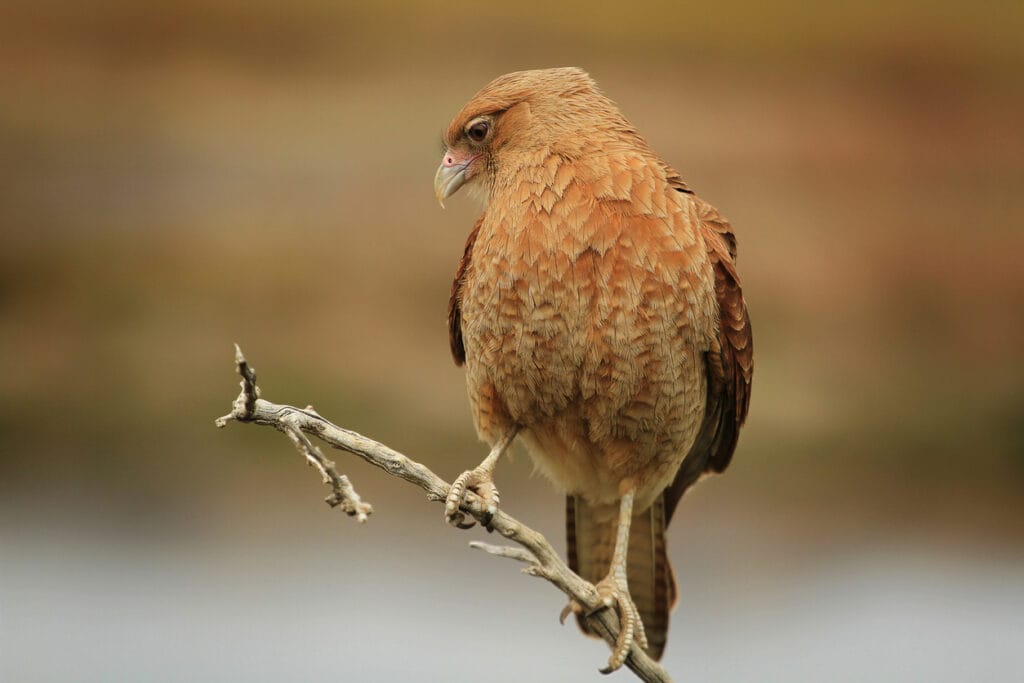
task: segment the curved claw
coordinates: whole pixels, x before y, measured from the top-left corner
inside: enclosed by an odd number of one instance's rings
[[[577,601],[570,599],[570,600],[563,609],[559,616],[560,625],[564,625],[566,620],[570,614],[582,614],[582,609]]]
[[[599,672],[606,675],[612,673],[620,668],[624,663],[628,655],[634,641],[634,624],[631,620],[627,620],[620,630],[616,645],[606,667],[599,669]]]
[[[607,666],[598,670],[603,674],[609,674],[621,668],[635,643],[643,649],[649,648],[646,633],[638,610],[629,594],[627,585],[618,586],[613,579],[607,578],[597,584],[596,587],[603,600],[603,605],[586,615],[589,616],[604,608],[614,608],[619,619],[619,632]],[[563,612],[563,619],[569,612],[574,611],[572,600]]]
[[[453,515],[446,515],[446,521],[452,525],[459,529],[468,529],[472,528],[476,525],[476,521],[472,519],[467,519],[465,515],[460,511],[456,511]]]
[[[465,522],[465,516],[459,509],[468,490],[473,490],[482,500],[485,507],[484,526],[489,528],[491,520],[498,509],[499,497],[498,491],[494,484],[490,470],[479,468],[465,471],[453,482],[445,502],[445,518],[447,522],[461,529],[470,528],[475,525],[475,521]]]
[[[635,641],[639,641],[636,637],[636,626],[640,621],[639,616],[632,605],[632,600],[625,602],[618,602],[616,608],[619,618],[620,627],[618,636],[607,666],[598,671],[603,674],[609,674],[619,669],[624,663]]]

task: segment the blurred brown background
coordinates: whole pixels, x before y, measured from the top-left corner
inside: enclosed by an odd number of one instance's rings
[[[422,495],[341,454],[336,458],[377,513],[362,527],[320,503],[326,491],[281,436],[252,426],[212,427],[237,393],[231,342],[243,345],[270,400],[305,405],[407,453],[449,478],[480,460],[461,377],[448,355],[445,314],[451,275],[478,207],[464,197],[439,210],[431,194],[441,131],[461,105],[490,78],[512,70],[569,64],[586,67],[664,157],[735,224],[757,351],[752,412],[731,469],[688,494],[669,538],[682,593],[665,661],[678,680],[789,681],[919,681],[1014,680],[1024,677],[1024,279],[1024,4],[1008,2],[716,3],[477,3],[349,5],[343,2],[8,2],[0,15],[0,681],[418,680],[597,680],[605,648],[556,623],[562,597],[509,564],[465,549],[481,532],[453,533]],[[562,544],[562,499],[519,457],[497,472],[506,507]]]

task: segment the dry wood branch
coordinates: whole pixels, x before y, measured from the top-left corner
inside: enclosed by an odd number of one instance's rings
[[[316,466],[333,491],[326,501],[363,521],[373,508],[361,501],[346,476],[337,473],[333,462],[326,458],[306,435],[315,436],[334,448],[351,453],[397,477],[414,484],[425,491],[429,500],[444,502],[450,488],[449,484],[423,465],[380,443],[334,424],[309,408],[303,409],[272,403],[261,398],[254,371],[236,344],[236,368],[241,377],[242,392],[234,402],[231,413],[216,420],[217,427],[223,427],[231,420],[271,426],[287,435],[310,464]],[[594,585],[584,580],[567,566],[544,536],[499,509],[489,521],[489,527],[523,548],[498,546],[477,542],[469,544],[492,554],[526,563],[524,572],[547,580],[589,612],[592,627],[611,647],[615,646],[619,628],[618,619],[613,609],[599,609],[603,604]],[[670,678],[666,670],[634,643],[625,665],[644,681],[669,682]],[[477,496],[468,493],[460,510],[484,525],[489,515]]]
[[[268,423],[287,435],[309,464],[317,468],[325,482],[331,485],[332,493],[324,499],[330,507],[339,507],[350,516],[355,516],[360,523],[364,523],[373,511],[371,504],[363,502],[347,477],[338,473],[334,462],[324,456],[318,447],[313,444],[303,432],[301,422],[296,419],[294,412],[301,412],[322,419],[310,405],[303,411],[286,406],[289,411],[284,411],[275,421]],[[240,348],[236,343],[235,348],[236,370],[242,378],[241,383],[242,391],[233,404],[232,412],[217,419],[214,424],[223,428],[230,420],[251,421],[248,417],[254,415],[260,393],[256,381],[256,372],[245,359]]]

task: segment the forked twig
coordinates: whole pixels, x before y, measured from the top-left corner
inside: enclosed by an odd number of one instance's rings
[[[224,427],[230,420],[271,426],[287,435],[309,464],[317,468],[326,483],[331,484],[332,492],[325,500],[364,523],[373,510],[369,504],[362,501],[346,476],[338,473],[334,462],[325,457],[306,435],[315,436],[334,448],[351,453],[397,477],[414,484],[426,492],[429,500],[444,503],[451,485],[425,466],[380,443],[330,422],[310,407],[303,409],[272,403],[261,398],[254,371],[236,344],[236,368],[241,378],[242,391],[233,403],[232,412],[215,420],[217,427]],[[500,509],[492,517],[476,495],[468,493],[459,509],[478,521],[523,547],[498,546],[474,541],[470,545],[491,554],[526,563],[524,572],[547,580],[590,613],[589,626],[611,646],[615,646],[619,628],[618,617],[613,609],[599,609],[604,604],[595,587],[570,569],[542,534],[523,524]],[[667,672],[638,645],[633,644],[624,664],[644,681],[667,682],[671,680]]]

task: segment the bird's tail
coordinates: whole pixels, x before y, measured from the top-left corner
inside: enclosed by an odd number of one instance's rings
[[[677,593],[675,577],[667,555],[665,535],[666,525],[664,499],[660,495],[652,506],[632,517],[627,558],[627,574],[630,593],[643,621],[649,645],[648,652],[654,659],[660,659],[666,643],[670,610],[675,605]],[[618,504],[592,505],[578,497],[568,496],[566,516],[569,566],[587,581],[595,583],[605,577],[609,569],[614,549],[618,514]],[[579,627],[587,634],[594,635],[587,627],[583,620],[578,618]]]

